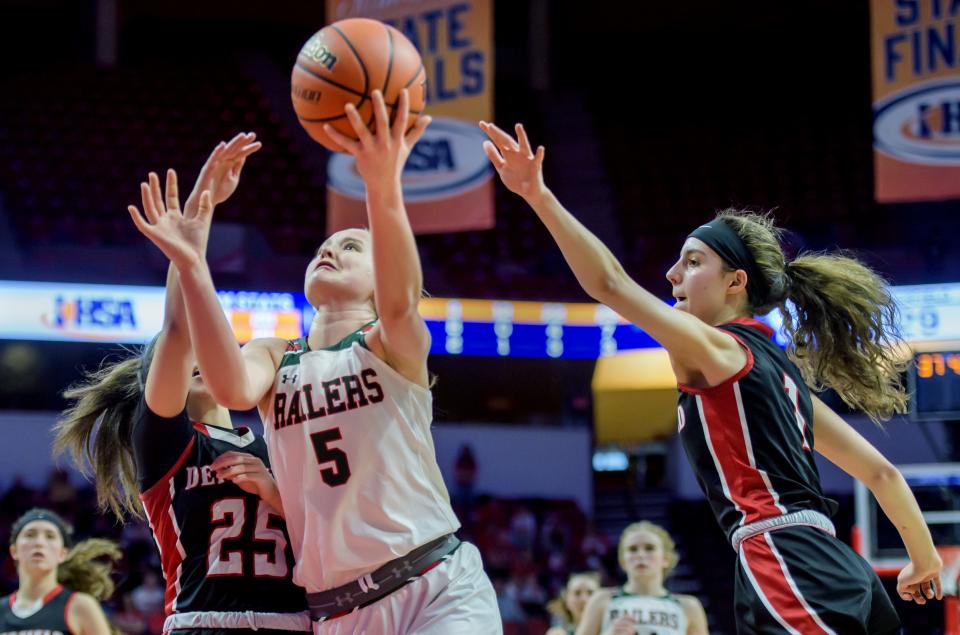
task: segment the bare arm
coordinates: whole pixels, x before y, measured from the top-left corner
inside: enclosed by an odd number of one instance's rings
[[[541,145],[534,154],[521,125],[517,125],[517,140],[492,124],[481,122],[481,127],[492,140],[484,143],[485,151],[507,188],[523,197],[547,228],[583,288],[591,297],[608,306],[629,321],[644,329],[665,348],[680,366],[700,372],[710,385],[718,384],[740,370],[746,362],[746,355],[734,338],[689,314],[674,310],[632,280],[609,249],[567,210],[543,183],[542,167],[545,151]]]
[[[189,236],[200,225],[208,225],[212,207],[209,191],[201,196],[199,212],[195,218],[187,219],[176,206],[170,208],[146,206],[143,217],[135,207],[130,206],[129,211],[137,228],[161,249],[178,271],[191,343],[206,384],[215,400],[226,408],[244,410],[254,407],[271,388],[276,368],[275,350],[284,344],[276,338],[252,341],[241,351],[220,305],[203,251]]]
[[[414,237],[402,198],[401,173],[409,153],[430,122],[430,117],[419,117],[412,130],[404,135],[409,105],[408,91],[402,90],[399,100],[396,121],[391,128],[382,93],[375,90],[372,97],[377,133],[370,132],[352,105],[347,106],[346,113],[359,139],[355,142],[328,126],[324,129],[356,159],[357,169],[366,184],[366,199],[373,251],[375,301],[379,322],[371,338],[381,343],[386,361],[408,379],[423,386],[429,385],[426,361],[430,345],[429,332],[418,310],[422,289],[422,272]]]
[[[695,596],[681,595],[678,598],[687,618],[687,635],[709,635],[709,631],[706,614],[700,601]]]
[[[194,359],[190,344],[188,328],[185,317],[176,268],[171,265],[168,269],[166,287],[165,309],[163,327],[155,345],[153,357],[147,377],[145,392],[145,400],[151,411],[162,417],[171,418],[183,411],[186,402]]]
[[[156,343],[145,389],[145,399],[151,410],[162,417],[174,417],[185,408],[195,358],[191,347],[184,305],[180,290],[179,273],[171,263],[167,273],[164,324]],[[193,189],[184,206],[183,217],[186,221],[195,220],[199,214],[201,194],[205,191],[210,191],[210,215],[215,205],[228,199],[236,189],[246,158],[260,149],[261,145],[252,133],[239,133],[228,142],[221,142],[214,149],[203,166]],[[167,173],[165,197],[161,196],[159,181],[155,174],[150,174],[149,184],[141,184],[141,197],[144,208],[152,207],[154,215],[161,208],[179,207],[179,195],[176,174],[172,170]],[[210,226],[208,214],[206,223],[192,223],[187,237],[201,254],[205,254]]]
[[[247,410],[256,406],[272,387],[277,367],[273,352],[284,342],[275,338],[268,338],[253,340],[240,348],[219,302],[206,260],[195,260],[184,267],[176,265],[181,274],[181,287],[188,320],[190,337],[200,370],[210,394],[220,405],[233,410]]]
[[[110,635],[111,631],[109,624],[100,604],[96,599],[86,593],[75,593],[69,601],[66,619],[71,631],[79,635]]]
[[[603,613],[609,603],[611,595],[609,590],[603,589],[592,594],[585,608],[579,624],[576,630],[576,635],[600,635],[603,619]]]
[[[818,398],[813,396],[814,431],[817,450],[833,463],[864,484],[873,493],[882,509],[898,531],[911,561],[907,575],[901,572],[898,590],[905,599],[913,599],[922,605],[928,598],[941,597],[940,571],[942,564],[918,504],[901,473],[866,440]],[[935,582],[936,591],[931,590],[931,581]]]

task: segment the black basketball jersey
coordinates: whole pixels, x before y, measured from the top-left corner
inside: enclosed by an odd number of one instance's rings
[[[294,561],[285,524],[282,517],[256,495],[247,493],[229,481],[220,481],[209,465],[220,455],[231,450],[256,455],[269,467],[266,446],[263,439],[246,428],[233,430],[191,422],[184,411],[180,416],[169,419],[155,415],[142,400],[133,435],[133,440],[143,505],[159,550],[166,584],[165,613],[240,611],[279,613],[299,612],[306,609],[305,591],[291,582]]]
[[[721,526],[729,538],[738,527],[761,519],[802,510],[813,510],[832,516],[838,505],[823,495],[813,454],[812,403],[809,391],[798,369],[772,340],[772,328],[755,320],[742,318],[718,327],[734,336],[747,350],[747,362],[741,371],[718,386],[702,389],[679,385],[678,427],[686,454]]]
[[[12,608],[16,598],[16,592],[0,600],[0,635],[69,635],[71,632],[67,624],[66,615],[69,603],[74,593],[58,584],[44,599],[40,609],[28,616],[22,618],[15,615]]]

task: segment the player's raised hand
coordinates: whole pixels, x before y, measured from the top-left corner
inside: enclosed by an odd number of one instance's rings
[[[357,170],[368,187],[378,188],[387,186],[400,177],[405,163],[413,147],[422,136],[432,119],[428,116],[419,116],[411,129],[406,131],[410,102],[408,89],[403,89],[398,99],[394,120],[391,125],[382,91],[374,90],[371,99],[374,113],[375,131],[371,132],[354,105],[349,103],[345,107],[345,113],[358,138],[354,140],[341,133],[328,124],[324,126],[324,131],[349,154],[355,158]]]
[[[206,240],[209,232],[213,206],[210,191],[205,191],[200,195],[197,214],[191,218],[186,218],[180,207],[176,172],[172,169],[167,171],[166,192],[165,197],[161,190],[157,173],[150,172],[147,182],[141,184],[141,196],[143,207],[143,213],[134,205],[128,206],[128,211],[137,229],[160,249],[174,265],[180,268],[192,266],[205,257]]]
[[[522,124],[516,124],[515,128],[516,134],[515,138],[492,123],[482,121],[478,124],[490,139],[483,143],[484,151],[498,173],[505,186],[531,203],[545,191],[542,170],[542,166],[545,154],[545,147],[539,146],[534,153]]]
[[[262,143],[256,140],[256,133],[237,133],[229,142],[221,141],[214,149],[201,169],[193,189],[184,207],[184,215],[189,218],[197,213],[199,205],[199,198],[203,191],[207,190],[211,191],[212,203],[215,206],[227,200],[235,192],[246,158],[262,148]]]

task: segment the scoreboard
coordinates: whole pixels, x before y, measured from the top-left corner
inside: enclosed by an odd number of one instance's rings
[[[941,350],[943,351],[919,352],[914,354],[910,370],[911,416],[917,420],[937,419],[960,419],[960,350]]]

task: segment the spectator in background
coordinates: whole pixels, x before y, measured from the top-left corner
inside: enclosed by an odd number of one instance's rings
[[[545,518],[541,530],[541,547],[547,551],[565,551],[571,546],[572,532],[568,524],[564,519],[561,513],[554,511],[550,511]]]
[[[121,632],[127,635],[146,635],[148,632],[148,623],[144,615],[139,611],[135,607],[130,594],[125,594],[122,599],[122,605],[121,609],[113,614],[113,623]]]
[[[524,505],[518,505],[511,518],[509,533],[509,540],[518,550],[528,551],[532,549],[534,545],[537,533],[537,524],[536,517],[529,508]]]
[[[454,464],[454,482],[453,503],[460,518],[467,518],[471,514],[475,496],[475,482],[478,469],[476,460],[470,444],[463,444],[460,449]]]
[[[6,515],[8,510],[24,510],[36,505],[39,497],[37,492],[28,487],[24,482],[23,477],[17,474],[11,486],[0,500],[0,507]],[[12,516],[9,520],[13,520]]]
[[[572,574],[558,597],[550,601],[547,605],[547,609],[554,619],[554,625],[547,631],[546,635],[574,635],[587,603],[594,592],[598,590],[600,585],[600,575],[593,571]]]
[[[607,536],[597,531],[596,527],[591,523],[589,523],[580,545],[580,552],[588,569],[596,571],[605,571],[609,572],[606,567],[606,560],[611,551],[611,543]]]
[[[47,491],[48,503],[56,512],[69,518],[75,510],[77,497],[77,490],[70,481],[69,474],[64,470],[55,467],[50,473],[47,485]],[[75,519],[70,518],[71,521]]]
[[[518,601],[508,591],[507,585],[503,579],[498,577],[493,577],[492,580],[502,621],[506,624],[515,623],[525,623],[526,616]]]
[[[527,615],[534,615],[540,612],[547,599],[547,594],[539,582],[538,578],[539,572],[539,561],[533,559],[529,552],[518,555],[511,569],[511,576],[506,585],[505,592],[517,601]]]
[[[151,569],[147,569],[144,573],[141,584],[134,589],[130,595],[131,600],[135,609],[145,616],[150,616],[158,612],[162,613],[164,606],[164,588],[157,573]]]

